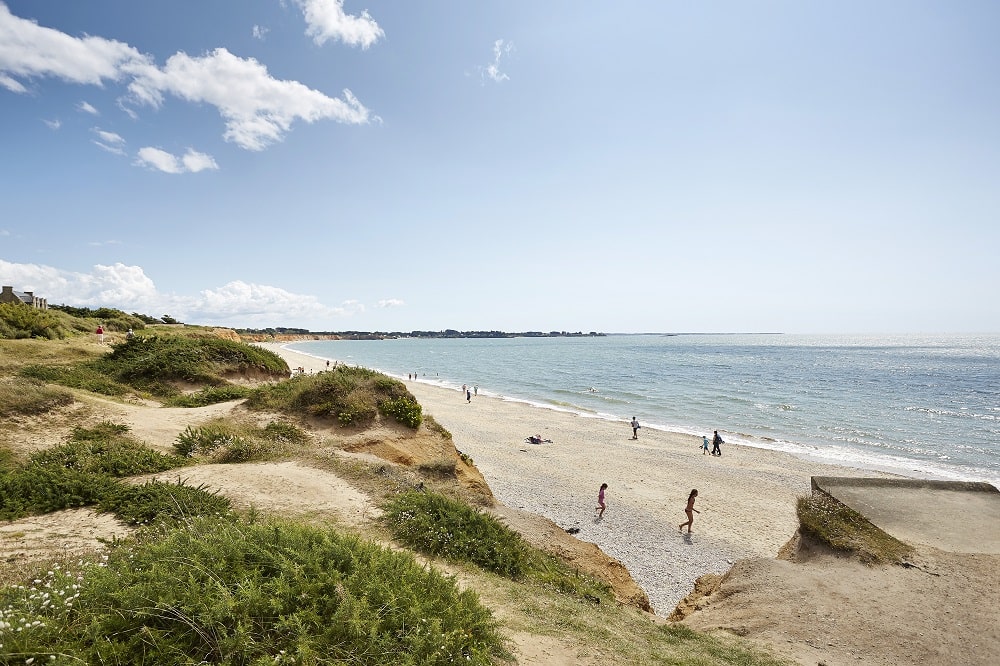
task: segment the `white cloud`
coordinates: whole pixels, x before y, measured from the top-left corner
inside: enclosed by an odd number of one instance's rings
[[[397,299],[383,299],[377,302],[377,307],[382,308],[396,307],[404,305],[404,301]]]
[[[6,5],[0,2],[0,85],[19,94],[28,90],[18,78],[54,77],[75,83],[101,86],[110,81],[126,83],[130,102],[159,108],[168,93],[188,102],[209,104],[217,108],[225,123],[224,139],[249,150],[261,150],[284,137],[296,120],[311,122],[328,119],[351,124],[370,123],[370,113],[349,90],[345,89],[341,98],[332,98],[297,81],[274,79],[262,64],[251,58],[240,58],[221,47],[196,58],[180,52],[170,57],[161,69],[152,58],[124,43],[92,36],[75,37],[12,15]],[[366,13],[359,17],[345,15],[340,1],[299,0],[313,35],[319,43],[333,36],[349,44],[369,45],[383,33]],[[97,109],[85,101],[77,105],[80,111],[98,116]],[[119,106],[135,119],[135,111],[119,100]]]
[[[189,149],[182,158],[182,162],[187,171],[195,173],[208,169],[215,170],[219,168],[213,157],[207,154],[196,151],[192,149]]]
[[[211,156],[189,148],[185,155],[178,157],[166,151],[152,147],[143,147],[138,152],[135,164],[155,169],[166,173],[177,174],[188,172],[196,173],[206,169],[218,170],[218,166]]]
[[[10,234],[10,232],[8,230],[4,229],[0,229],[0,236],[9,236]]]
[[[51,120],[43,119],[43,121],[50,129],[55,130],[59,130],[62,124],[61,121],[57,119]]]
[[[318,45],[323,45],[328,39],[339,40],[350,46],[360,46],[365,50],[384,36],[384,32],[365,10],[358,17],[346,14],[343,7],[343,0],[295,0],[302,11],[307,24],[306,34]]]
[[[35,22],[12,15],[6,4],[0,2],[0,84],[14,92],[23,93],[28,89],[13,77],[30,78],[52,76],[77,84],[101,85],[106,81],[118,79],[125,68],[131,63],[147,61],[147,57],[128,45],[117,41],[92,36],[74,37],[54,29],[39,26]]]
[[[236,280],[215,289],[206,289],[193,296],[179,295],[160,292],[141,267],[122,264],[96,265],[90,273],[71,272],[36,264],[17,264],[0,259],[0,282],[14,286],[19,291],[32,291],[52,304],[66,304],[81,307],[109,307],[159,317],[166,313],[181,321],[195,324],[243,327],[298,326],[312,322],[324,322],[329,324],[311,325],[316,328],[336,329],[334,320],[351,316],[364,311],[364,306],[356,301],[346,301],[336,308],[323,305],[314,296],[294,293],[281,288]]]
[[[122,242],[118,240],[108,240],[106,241],[92,241],[88,243],[89,246],[98,247],[116,245],[122,245]]]
[[[99,139],[92,142],[106,151],[115,155],[124,156],[125,152],[123,148],[125,141],[121,136],[116,133],[102,130],[94,126],[91,131],[98,135]]]
[[[103,130],[96,127],[91,130],[98,135],[104,144],[115,145],[122,145],[126,142],[121,136],[116,133]]]
[[[254,38],[263,41],[270,30],[268,28],[257,25],[254,25],[252,29],[252,34]]]
[[[369,122],[369,111],[345,88],[343,100],[331,98],[296,81],[278,80],[270,76],[266,68],[253,58],[239,58],[222,47],[200,57],[192,57],[182,52],[170,57],[162,69],[146,68],[128,87],[136,101],[158,107],[162,102],[163,93],[168,93],[190,102],[211,104],[218,109],[226,124],[225,139],[249,150],[260,150],[281,139],[290,129],[292,122],[299,119],[309,122],[326,119],[355,124]]]
[[[503,57],[508,55],[514,51],[514,45],[510,42],[506,42],[502,39],[499,39],[494,42],[493,49],[494,61],[482,69],[482,75],[484,80],[488,78],[498,83],[509,79],[508,75],[500,70],[501,61]]]
[[[97,140],[91,141],[100,148],[105,151],[112,154],[120,156],[125,156],[126,154],[122,147],[113,145],[109,145]]]

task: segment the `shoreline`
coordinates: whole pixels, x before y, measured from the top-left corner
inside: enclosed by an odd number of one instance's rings
[[[790,455],[811,463],[831,465],[851,469],[857,474],[887,475],[903,478],[968,482],[984,482],[1000,486],[1000,480],[985,474],[976,475],[965,471],[932,470],[915,467],[920,462],[901,456],[869,454],[859,450],[835,446],[820,446],[772,437],[764,437],[733,431],[720,429],[727,443]],[[486,389],[479,391],[481,396],[571,415],[581,418],[602,420],[622,424],[628,423],[628,419],[611,414],[586,410],[582,408],[566,407],[546,401],[499,393]],[[370,368],[401,381],[415,382],[450,391],[460,391],[460,384],[449,380],[423,377],[409,380],[403,375],[378,368]],[[643,424],[643,430],[655,430],[668,434],[700,437],[710,433],[682,426],[660,424],[646,420]],[[310,340],[279,340],[274,343],[287,351],[322,363],[317,366],[305,366],[308,370],[317,372],[322,370],[327,357],[287,348],[287,345]],[[338,363],[352,363],[338,359]]]
[[[471,457],[501,504],[544,516],[564,529],[579,528],[576,538],[593,543],[621,562],[648,596],[656,614],[666,617],[693,588],[695,579],[707,573],[724,574],[737,559],[758,557],[773,558],[797,530],[796,498],[811,494],[811,476],[860,476],[854,468],[804,460],[788,453],[725,443],[722,458],[702,454],[700,437],[643,428],[635,441],[628,425],[479,394],[468,401],[463,393],[421,381],[403,381],[428,413],[452,434],[456,448]],[[325,370],[325,360],[285,348],[279,343],[257,343],[283,357],[290,366],[314,373]],[[699,490],[692,536],[678,532],[678,525],[685,520],[683,506],[692,488]],[[595,519],[598,487],[608,482],[605,518]],[[524,441],[533,433],[553,442],[535,446]]]

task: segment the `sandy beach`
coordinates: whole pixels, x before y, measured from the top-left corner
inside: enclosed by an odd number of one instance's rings
[[[806,461],[780,452],[723,444],[721,458],[702,454],[701,438],[643,428],[635,441],[627,421],[613,422],[481,395],[467,401],[465,394],[412,379],[405,383],[427,412],[452,433],[456,447],[473,458],[500,503],[544,516],[565,529],[579,528],[578,538],[593,543],[626,566],[659,615],[668,615],[682,598],[690,592],[697,577],[706,573],[725,573],[738,558],[773,557],[796,531],[795,498],[810,494],[810,476],[858,476],[858,470]],[[327,368],[324,360],[286,349],[278,343],[263,343],[294,367],[317,373]],[[691,489],[699,490],[692,534],[681,533],[677,526],[686,519],[683,509]],[[607,510],[601,520],[594,514],[600,484],[607,483]],[[552,442],[538,445],[527,443],[524,438],[535,433]]]

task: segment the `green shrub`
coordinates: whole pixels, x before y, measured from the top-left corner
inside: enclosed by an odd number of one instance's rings
[[[66,336],[67,330],[60,317],[46,310],[37,309],[23,304],[15,303],[0,303],[0,338],[15,339],[33,338],[62,339]]]
[[[36,379],[19,377],[2,377],[0,381],[0,417],[9,417],[15,415],[35,415],[44,413],[73,403],[75,399],[71,393],[66,390],[47,386],[44,382]]]
[[[511,659],[497,622],[472,591],[460,591],[453,580],[416,562],[412,556],[330,531],[278,521],[258,524],[204,518],[168,532],[149,530],[138,539],[118,543],[104,566],[91,566],[81,573],[55,569],[39,578],[34,586],[6,589],[0,598],[6,621],[26,629],[4,634],[0,661],[24,663],[158,664],[168,666],[202,663],[256,666],[275,664],[434,665],[457,663],[487,665]]]
[[[203,485],[194,487],[179,479],[174,484],[153,480],[140,485],[118,483],[108,488],[98,501],[98,510],[114,514],[118,519],[131,524],[139,525],[161,522],[171,524],[203,516],[224,516],[232,510],[229,500],[215,492],[208,492]]]
[[[225,447],[241,437],[232,426],[217,423],[200,426],[188,426],[177,437],[173,448],[178,455],[188,457],[198,454],[210,454],[221,447]]]
[[[386,399],[379,403],[379,408],[382,413],[392,417],[398,422],[402,424],[415,429],[419,427],[422,421],[422,409],[415,399],[401,397],[393,399]]]
[[[293,425],[282,422],[271,422],[263,428],[251,425],[220,420],[200,426],[188,426],[177,438],[173,446],[177,455],[187,458],[198,455],[209,456],[217,463],[234,463],[267,460],[286,453],[291,446],[300,445],[308,441],[307,435],[301,430]]]
[[[28,463],[39,467],[72,469],[91,474],[104,474],[114,477],[124,477],[158,472],[184,465],[184,460],[176,456],[163,455],[128,436],[129,427],[105,421],[92,428],[76,428],[67,443],[37,452],[30,456]]]
[[[117,381],[103,372],[92,367],[87,363],[71,366],[59,366],[29,365],[21,369],[19,374],[23,377],[30,378],[49,383],[54,383],[91,392],[114,397],[120,397],[132,392],[132,388]]]
[[[29,465],[0,471],[0,520],[10,520],[29,515],[42,514],[60,510],[96,504],[117,481],[108,476],[89,473],[78,470],[50,466]]]
[[[293,424],[282,421],[271,421],[263,430],[265,435],[277,444],[286,444],[301,445],[308,442],[308,435],[301,429]]]
[[[229,384],[222,386],[209,386],[194,393],[176,396],[164,402],[165,406],[195,408],[235,400],[246,398],[250,391],[247,387]]]
[[[422,419],[422,408],[403,383],[368,369],[340,365],[332,371],[311,375],[298,376],[278,384],[255,389],[247,399],[246,406],[252,409],[279,411],[333,420],[346,427],[364,427],[372,425],[380,412],[412,428],[418,428]]]
[[[384,517],[395,538],[404,544],[420,552],[454,561],[467,562],[506,577],[516,579],[524,574],[530,562],[529,547],[520,536],[489,515],[480,512],[464,503],[430,492],[407,491],[393,497],[386,503]]]

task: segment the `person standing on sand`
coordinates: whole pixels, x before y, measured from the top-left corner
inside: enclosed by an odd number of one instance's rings
[[[717,456],[721,457],[722,453],[721,452],[720,445],[724,442],[717,430],[714,432],[713,443],[713,447],[711,453],[713,456]]]
[[[606,508],[605,501],[605,492],[608,487],[608,483],[602,483],[599,490],[598,499],[598,505],[595,509],[598,513],[597,518],[601,519]]]
[[[471,400],[472,394],[471,389],[466,388],[466,392],[467,402],[471,404]]]
[[[637,433],[639,428],[641,427],[635,416],[634,415],[631,422],[631,426],[633,431],[633,435],[632,439],[637,440],[638,438]]]
[[[694,488],[690,494],[686,506],[684,510],[688,519],[686,523],[681,523],[679,526],[679,530],[683,532],[685,524],[688,528],[688,533],[691,534],[691,527],[693,523],[693,513],[699,513],[701,512],[694,508],[695,499],[698,495],[698,491]]]
[[[709,453],[709,441],[707,437],[708,436],[703,436],[703,442],[702,446],[703,454],[704,455]]]

